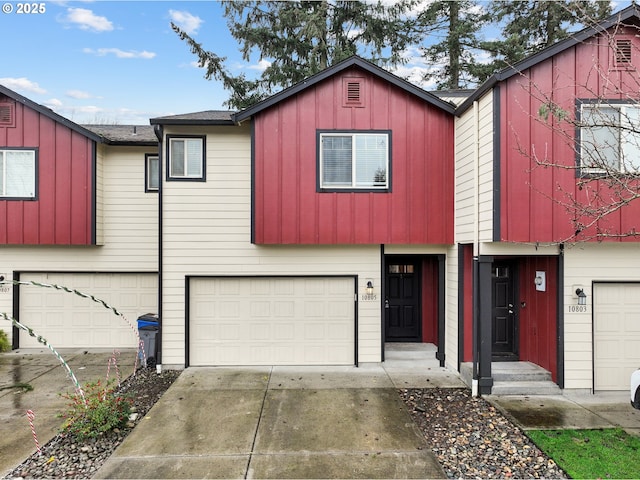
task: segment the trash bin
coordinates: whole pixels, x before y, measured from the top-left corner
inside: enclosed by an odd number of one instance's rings
[[[148,313],[139,317],[138,316],[137,324],[141,342],[143,342],[144,356],[140,350],[139,355],[143,367],[152,367],[156,365],[157,349],[157,344],[156,339],[159,329],[159,319],[157,314]]]

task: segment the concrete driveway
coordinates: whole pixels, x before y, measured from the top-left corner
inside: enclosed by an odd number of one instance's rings
[[[58,359],[47,349],[37,350],[19,350],[0,354],[0,476],[1,478],[37,450],[25,411],[32,410],[35,415],[34,426],[39,443],[43,445],[56,435],[63,422],[57,415],[65,411],[66,401],[60,393],[74,393],[74,384]],[[106,380],[108,363],[114,352],[108,351],[86,353],[81,350],[61,350],[62,357],[71,368],[81,385],[89,381]],[[118,354],[117,363],[123,378],[132,373],[136,353],[131,350]],[[33,390],[27,391],[11,386],[22,383],[30,385]],[[109,372],[112,379],[116,379],[116,370],[112,367]]]

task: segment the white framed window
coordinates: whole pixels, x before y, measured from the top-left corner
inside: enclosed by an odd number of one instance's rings
[[[205,137],[201,136],[195,137],[174,137],[168,136],[168,157],[167,180],[189,180],[204,181],[205,177]]]
[[[159,189],[159,183],[160,179],[159,174],[159,158],[157,154],[145,154],[145,192],[157,192]]]
[[[345,189],[388,190],[390,185],[390,132],[318,132],[319,152],[319,188],[328,190]]]
[[[582,103],[580,107],[580,168],[583,173],[595,173],[600,174],[609,172],[636,173],[640,172],[640,104],[618,103]]]
[[[22,149],[0,149],[0,198],[19,199],[36,199],[36,150]]]

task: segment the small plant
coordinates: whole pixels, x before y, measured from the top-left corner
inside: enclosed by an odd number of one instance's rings
[[[1,329],[0,330],[0,352],[6,352],[11,350],[11,345],[8,339],[8,337],[5,331]]]
[[[61,429],[63,433],[69,434],[79,440],[98,437],[117,428],[125,427],[131,413],[132,399],[116,394],[111,382],[104,384],[100,381],[86,383],[84,389],[85,402],[78,392],[71,394],[62,394],[62,397],[68,400],[68,412],[59,416],[65,419]]]

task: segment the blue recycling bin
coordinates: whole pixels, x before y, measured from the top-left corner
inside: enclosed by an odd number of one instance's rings
[[[143,367],[152,367],[156,365],[157,349],[157,343],[156,339],[160,326],[159,318],[157,314],[148,313],[139,317],[138,316],[137,325],[140,339],[143,343],[144,355],[139,351],[139,356]]]

